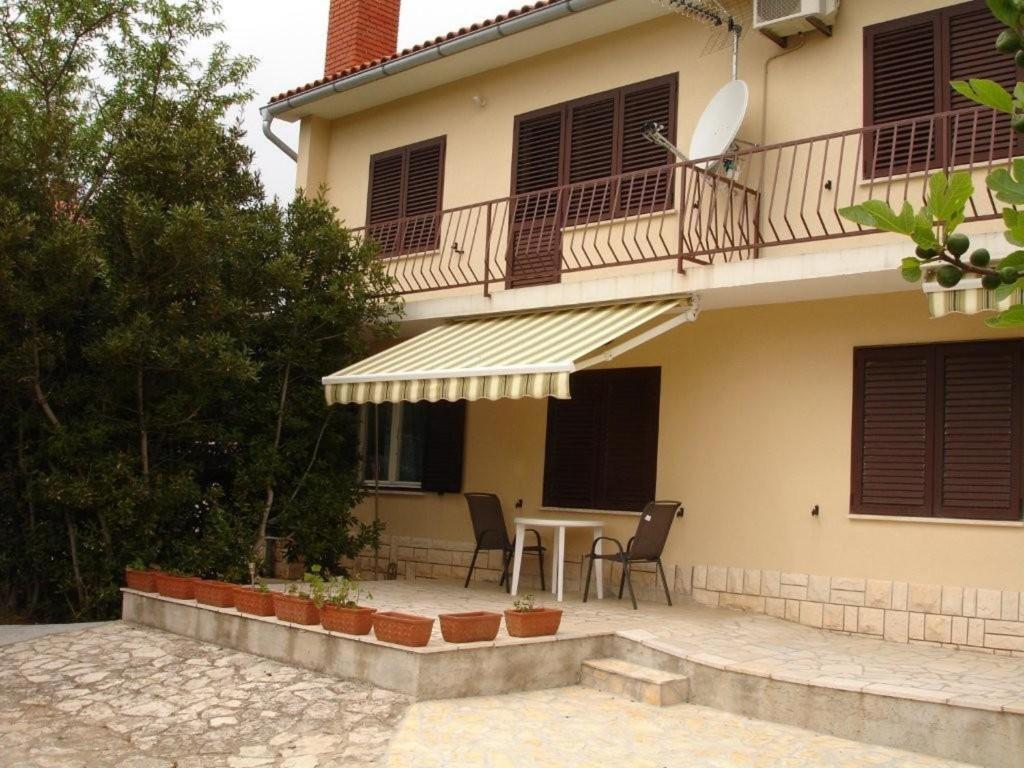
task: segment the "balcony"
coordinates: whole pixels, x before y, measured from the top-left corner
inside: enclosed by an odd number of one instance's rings
[[[353,234],[375,241],[399,294],[475,288],[489,296],[490,291],[558,282],[574,274],[631,265],[638,267],[666,262],[682,273],[690,266],[762,258],[786,246],[876,234],[841,217],[839,209],[869,199],[884,199],[897,209],[907,200],[917,208],[927,200],[927,175],[936,170],[965,169],[974,174],[976,190],[967,207],[967,222],[1000,218],[1001,206],[984,186],[984,175],[1020,153],[1020,139],[1010,130],[1005,117],[981,108],[940,114],[769,145],[571,185],[520,194],[360,228]]]

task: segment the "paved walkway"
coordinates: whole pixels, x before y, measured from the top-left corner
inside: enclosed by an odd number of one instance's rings
[[[94,622],[92,623],[46,624],[0,625],[0,646],[8,645],[58,633],[75,632],[102,626],[110,622]]]
[[[158,631],[117,623],[86,631],[54,635],[0,648],[0,765],[4,768],[248,768],[337,768],[373,765],[380,761],[393,729],[410,703],[406,697],[359,683],[331,678]]]
[[[387,768],[568,768],[606,768],[611,765],[632,768],[745,768],[803,768],[814,767],[949,768],[960,764],[892,749],[861,744],[782,725],[752,720],[707,708],[689,705],[656,708],[580,687],[499,696],[415,703],[396,731],[386,759]]]
[[[687,604],[678,606],[644,603],[634,612],[627,601],[607,599],[586,604],[566,599],[561,633],[619,632],[655,647],[710,666],[787,681],[936,702],[1024,714],[1024,660],[978,652],[890,642],[811,628],[767,616]],[[374,607],[431,615],[446,612],[487,609],[500,610],[510,607],[510,598],[493,584],[465,589],[451,581],[416,580],[372,583]],[[433,644],[443,646],[436,623]],[[497,641],[508,640],[503,627]]]

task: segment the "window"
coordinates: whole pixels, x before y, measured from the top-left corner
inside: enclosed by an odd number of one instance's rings
[[[546,506],[612,510],[638,511],[655,496],[660,390],[660,368],[629,368],[575,373],[571,379],[571,400],[549,400],[542,504]]]
[[[438,247],[439,223],[442,200],[445,138],[441,137],[372,155],[370,162],[367,220],[368,234],[379,244],[383,257],[433,250]]]
[[[1022,410],[1021,406],[1022,342],[965,343],[856,349],[854,355],[854,396],[851,512],[862,514],[1009,520],[1021,519]]]
[[[465,401],[454,403],[412,403],[369,405],[363,407],[362,432],[363,480],[368,484],[373,484],[376,470],[381,484],[389,487],[442,492],[457,492],[461,490],[465,415]],[[374,424],[378,430],[374,439]]]
[[[1007,118],[1000,117],[993,132],[994,115],[986,110],[979,113],[976,121],[973,114],[940,120],[922,119],[940,113],[971,108],[978,106],[951,89],[950,80],[978,78],[994,79],[1012,91],[1019,75],[1012,56],[996,51],[994,43],[1003,26],[994,18],[983,0],[976,0],[870,26],[864,29],[864,119],[867,126],[900,122],[899,126],[884,126],[871,137],[873,145],[865,147],[865,175],[872,177],[889,176],[910,171],[939,168],[949,164],[983,164],[1009,156],[1013,135]]]

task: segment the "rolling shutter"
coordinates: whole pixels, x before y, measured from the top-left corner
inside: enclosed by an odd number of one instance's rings
[[[943,81],[983,78],[995,80],[1012,92],[1018,78],[1018,72],[1012,56],[998,51],[993,44],[1003,27],[983,3],[972,3],[965,7],[955,7],[948,11],[948,27],[947,75]],[[950,142],[954,143],[954,162],[958,164],[970,164],[973,146],[976,154],[974,161],[977,165],[1010,157],[1010,143],[1013,136],[1008,116],[1000,116],[997,121],[992,113],[984,111],[978,114],[977,121],[972,117],[953,122],[950,128]],[[975,103],[949,88],[949,105],[944,109],[957,110],[977,107]],[[993,121],[996,125],[993,134]]]
[[[426,404],[425,411],[424,448],[421,487],[423,491],[443,493],[447,492],[456,493],[462,490],[466,409],[466,400],[451,402],[444,401]]]
[[[933,422],[929,401],[933,365],[930,347],[899,347],[895,348],[858,350],[855,359],[853,512],[857,513],[917,516],[931,515]]]
[[[621,173],[628,174],[671,164],[675,160],[668,152],[643,137],[643,126],[650,121],[666,126],[666,137],[675,142],[676,80],[660,80],[654,85],[635,86],[625,89],[622,96]],[[671,205],[672,173],[668,170],[652,174],[642,174],[623,180],[619,193],[619,209],[627,215],[655,210]]]
[[[942,94],[946,86],[940,84],[940,13],[926,13],[865,28],[865,119],[868,126],[926,116],[942,111]],[[942,136],[929,135],[930,125],[927,119],[897,126],[884,127],[868,135],[870,141],[865,148],[865,175],[870,177],[894,175],[936,166]]]
[[[939,469],[937,515],[948,517],[974,517],[992,519],[1019,519],[1021,510],[1019,481],[1021,417],[1020,407],[1021,347],[1015,343],[952,344],[939,349],[937,390],[943,394],[939,410],[941,422],[941,438],[938,442],[937,465]]]
[[[591,509],[638,511],[655,496],[660,386],[660,368],[633,368],[575,373],[571,378],[572,399],[549,401],[544,470],[543,501],[545,506]]]
[[[443,137],[372,156],[370,168],[370,184],[367,209],[367,225],[369,236],[378,242],[384,257],[435,249],[437,245],[442,196],[445,138]]]
[[[561,256],[561,228],[558,224],[562,157],[563,117],[560,109],[516,121],[516,130],[513,187],[512,226],[510,230],[508,280],[511,287],[553,282],[558,279]]]

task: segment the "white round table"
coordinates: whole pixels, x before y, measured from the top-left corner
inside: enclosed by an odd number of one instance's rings
[[[516,528],[512,578],[511,585],[511,595],[516,596],[518,588],[526,528],[536,528],[547,527],[556,529],[552,554],[551,577],[551,591],[560,603],[563,599],[565,532],[566,528],[592,528],[595,541],[603,536],[603,525],[601,521],[576,518],[570,519],[537,518],[531,517],[515,517],[514,522]],[[598,599],[603,598],[603,570],[600,561],[595,569],[597,594]],[[602,543],[597,540],[595,554],[602,554]]]

